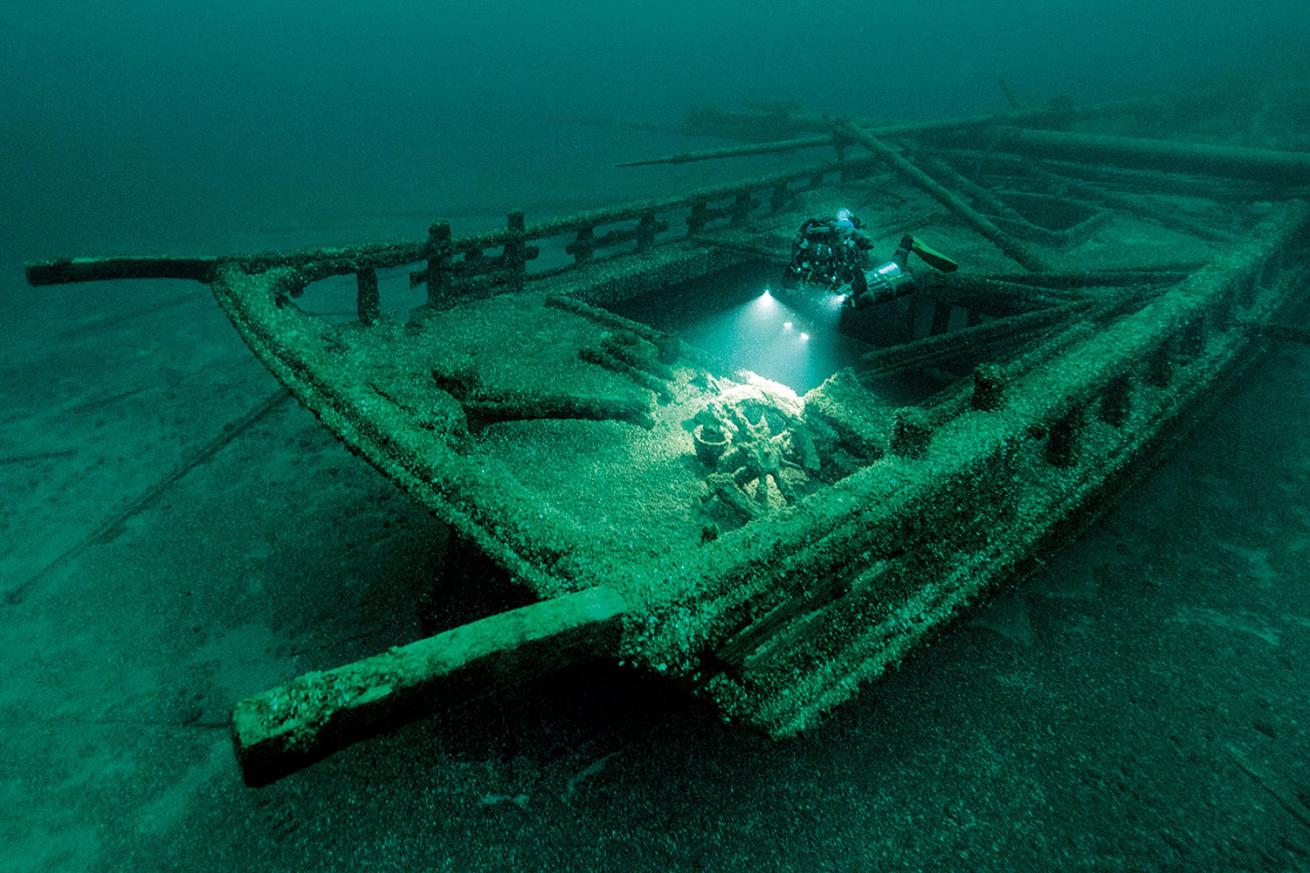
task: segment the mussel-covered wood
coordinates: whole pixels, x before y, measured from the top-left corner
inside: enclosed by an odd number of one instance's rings
[[[610,588],[600,586],[494,615],[332,670],[306,674],[282,686],[238,702],[232,711],[231,728],[234,747],[247,784],[264,785],[351,744],[449,704],[592,657],[612,654],[617,648],[621,619],[628,607],[623,597]]]

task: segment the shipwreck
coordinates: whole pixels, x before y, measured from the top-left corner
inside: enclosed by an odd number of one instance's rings
[[[1310,152],[1233,143],[1232,101],[1192,92],[1081,107],[1064,100],[992,115],[901,124],[803,115],[785,104],[689,114],[686,129],[738,144],[633,163],[656,164],[788,154],[789,169],[670,197],[531,222],[518,211],[497,231],[462,237],[441,221],[416,241],[231,256],[58,259],[28,265],[31,284],[165,277],[203,282],[265,366],[340,439],[510,575],[532,601],[236,702],[230,725],[246,781],[263,785],[359,740],[471,694],[585,658],[607,658],[679,680],[736,719],[781,738],[805,730],[998,583],[1014,578],[1091,521],[1243,373],[1271,332],[1306,336],[1279,320],[1306,285],[1310,236]],[[831,320],[806,329],[841,331],[856,344],[838,369],[801,393],[694,346],[664,316],[690,298],[713,301],[720,278],[776,276],[793,257],[797,226],[848,207],[875,218],[863,228],[872,252],[889,252],[910,232],[959,261],[957,272],[919,271],[915,283],[856,311],[839,296]],[[355,317],[333,319],[315,311],[316,294],[350,294]],[[806,288],[775,296],[761,279],[746,306],[789,306]],[[1286,112],[1307,114],[1288,91]]]

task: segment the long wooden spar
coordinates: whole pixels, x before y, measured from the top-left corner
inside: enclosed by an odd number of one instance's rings
[[[329,671],[308,673],[284,685],[237,702],[231,716],[232,741],[245,781],[252,786],[265,785],[324,758],[342,748],[439,709],[443,705],[467,700],[577,662],[616,654],[628,602],[615,589],[601,586],[506,611]]]
[[[1110,136],[1006,126],[1004,115],[989,119],[989,126],[1000,126],[1002,133],[993,145],[999,152],[1098,165],[1109,164],[1134,168],[1160,168],[1175,172],[1302,185],[1310,184],[1310,152],[1298,152],[1125,136]],[[624,167],[683,163],[791,151],[807,148],[839,145],[842,134],[820,134],[810,136],[678,154],[618,164]],[[876,138],[918,136],[943,146],[959,145],[959,137],[984,125],[977,118],[972,125],[960,123],[949,127],[925,125],[918,129],[911,125],[877,128],[855,125]]]
[[[895,172],[927,193],[952,212],[964,220],[1009,257],[1028,270],[1036,272],[1048,269],[1044,261],[994,224],[990,219],[973,209],[961,198],[932,178],[889,145],[867,131],[847,121],[837,126],[835,135],[860,143],[891,167]]]

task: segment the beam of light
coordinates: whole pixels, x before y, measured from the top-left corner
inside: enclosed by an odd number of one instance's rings
[[[810,390],[840,366],[852,363],[863,349],[848,350],[837,326],[843,314],[843,294],[815,289],[799,294],[775,294],[761,282],[746,291],[735,306],[721,310],[701,319],[684,333],[686,340],[720,357],[726,364],[790,386],[797,391]]]
[[[772,316],[778,309],[780,305],[767,288],[749,304],[750,311],[754,313],[756,318],[762,319]]]

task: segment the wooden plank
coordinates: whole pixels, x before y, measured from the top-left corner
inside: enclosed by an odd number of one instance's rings
[[[262,786],[323,758],[344,747],[434,711],[443,704],[472,697],[587,659],[615,653],[627,604],[618,591],[602,586],[503,612],[329,671],[308,673],[282,686],[238,702],[232,711],[231,730],[237,757],[247,784]]]

